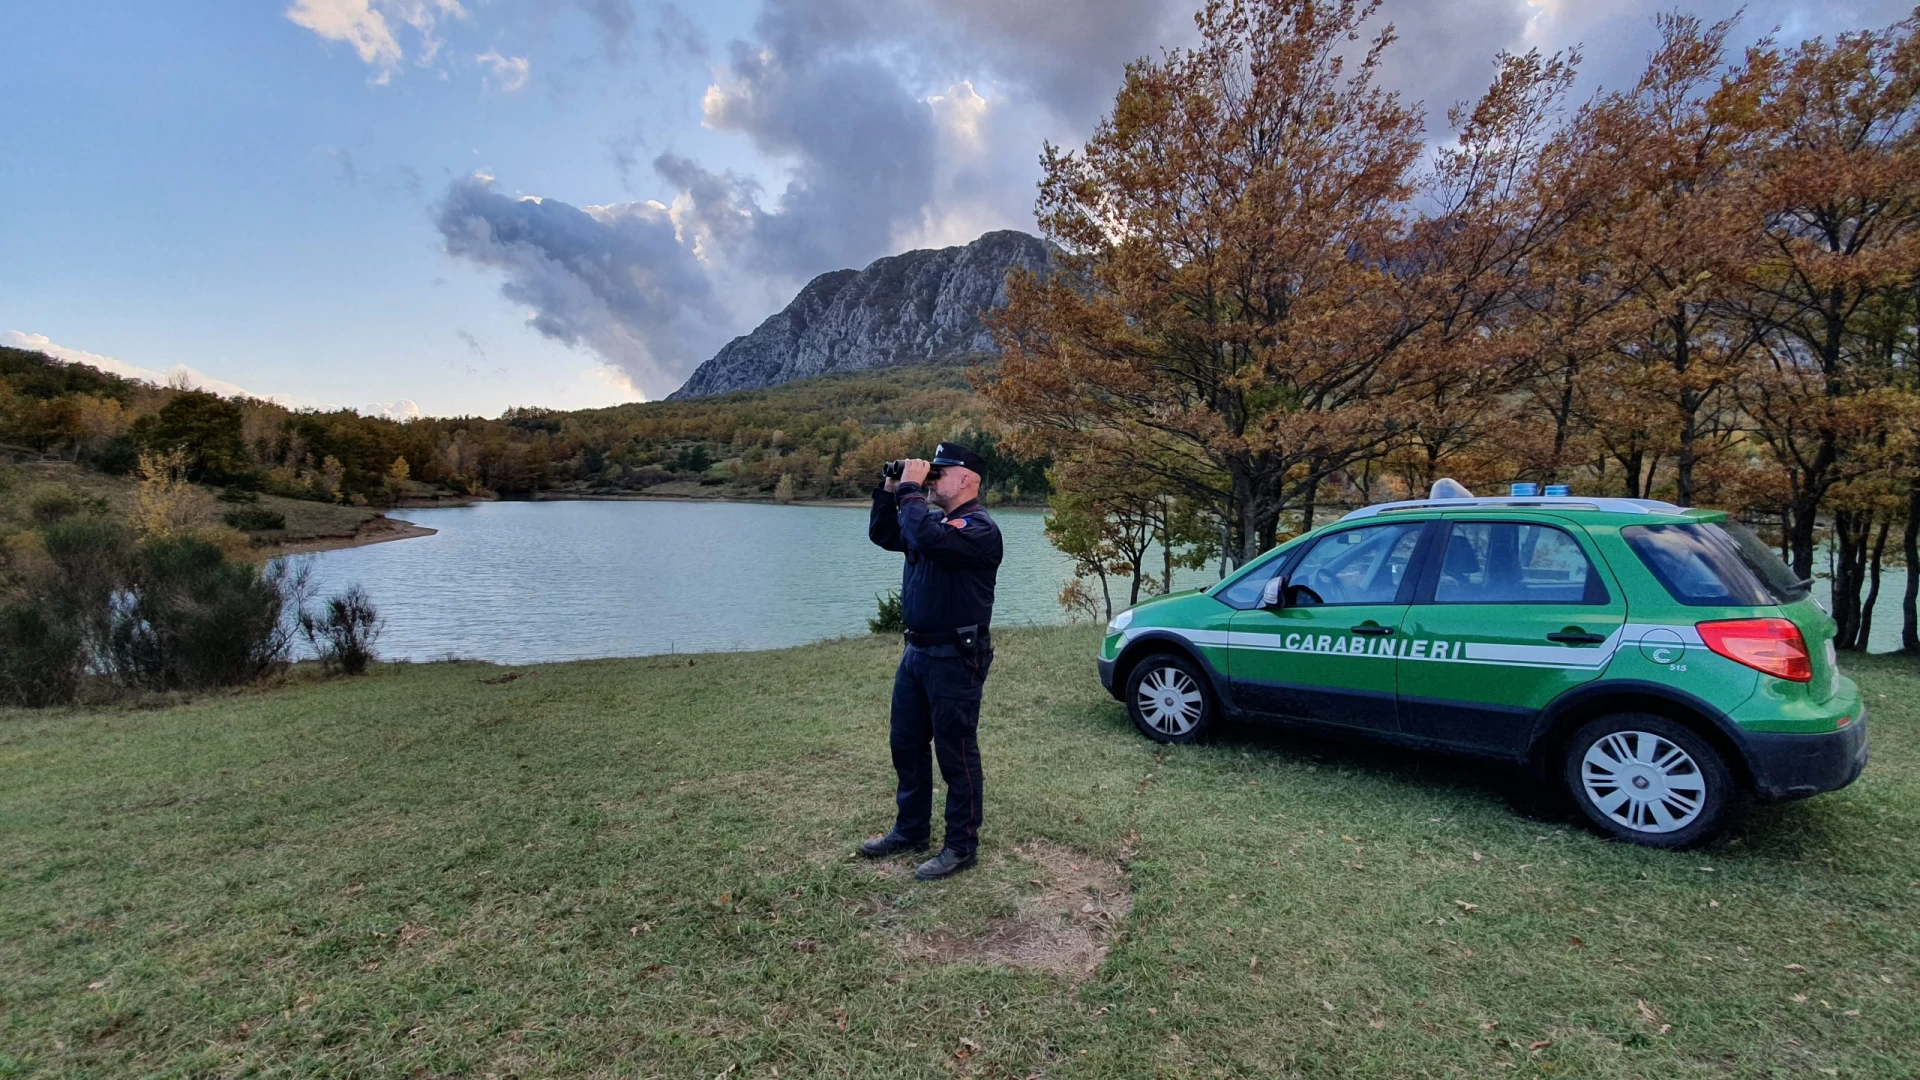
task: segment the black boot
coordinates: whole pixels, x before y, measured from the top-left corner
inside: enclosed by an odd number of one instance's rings
[[[928,881],[942,879],[974,866],[978,857],[974,854],[962,855],[950,848],[943,848],[935,857],[921,864],[915,871],[915,878]]]
[[[860,846],[860,853],[866,858],[881,858],[904,851],[924,852],[929,846],[927,841],[913,842],[897,831],[891,831],[885,835],[868,839]]]

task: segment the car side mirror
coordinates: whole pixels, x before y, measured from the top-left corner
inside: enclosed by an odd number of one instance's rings
[[[1263,587],[1261,602],[1263,608],[1277,608],[1284,607],[1285,587],[1284,579],[1277,575],[1268,580]]]

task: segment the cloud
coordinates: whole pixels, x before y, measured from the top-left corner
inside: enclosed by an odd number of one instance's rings
[[[656,23],[653,35],[663,59],[680,56],[704,59],[708,55],[709,47],[703,30],[687,16],[677,3],[668,2],[654,5]]]
[[[357,184],[359,180],[359,173],[354,159],[351,153],[345,149],[337,146],[325,146],[317,149],[335,165],[338,171],[338,179],[349,185]]]
[[[654,397],[670,389],[729,336],[746,331],[783,305],[810,277],[913,247],[963,243],[995,228],[1031,229],[1041,143],[1076,146],[1109,109],[1129,61],[1195,43],[1192,0],[762,0],[750,32],[711,53],[701,28],[672,2],[570,0],[595,23],[612,59],[633,39],[636,11],[651,19],[663,62],[699,62],[712,74],[698,104],[705,129],[738,137],[750,154],[702,158],[659,132],[614,135],[602,141],[622,189],[654,198],[590,207],[500,194],[487,176],[454,182],[444,198],[438,222],[450,255],[501,272],[503,295],[528,309],[528,323],[550,338],[592,351]],[[1426,106],[1431,139],[1446,139],[1446,111],[1484,92],[1499,51],[1587,45],[1586,77],[1576,96],[1631,80],[1652,45],[1656,0],[1387,0],[1371,30],[1394,23],[1399,40],[1386,56],[1379,82]],[[1903,14],[1896,1],[1858,0],[1847,6],[1752,0],[1740,38],[1752,39],[1778,23],[1794,40],[1811,33],[1890,22]],[[1710,18],[1728,14],[1739,0],[1703,0]]]
[[[632,31],[636,17],[630,0],[575,0],[576,5],[592,20],[601,38],[606,58],[610,61],[618,61],[624,55],[626,42]]]
[[[453,182],[438,207],[436,222],[448,254],[503,273],[502,296],[528,310],[528,325],[549,339],[590,350],[656,396],[675,386],[690,369],[730,337],[735,317],[721,304],[694,247],[683,242],[667,208],[656,201],[577,207],[556,200],[506,195],[496,190],[491,177],[480,174]]]
[[[916,18],[938,29],[944,48],[939,54],[949,63],[1012,88],[1020,88],[1028,99],[1041,102],[1075,127],[1087,128],[1111,103],[1126,64],[1142,56],[1157,56],[1162,48],[1185,44],[1195,38],[1191,16],[1199,0],[1046,0],[920,0]]]
[[[365,64],[377,69],[373,82],[385,85],[404,62],[404,50],[394,31],[393,21],[411,28],[417,37],[416,62],[422,66],[431,65],[444,43],[435,31],[443,20],[467,18],[467,13],[458,0],[294,0],[283,14],[290,22],[313,31],[325,40],[346,42]]]
[[[724,228],[722,234],[750,239],[749,256],[757,266],[778,273],[806,275],[888,254],[898,225],[918,219],[933,193],[934,110],[904,85],[899,74],[877,57],[798,47],[790,41],[773,49],[735,42],[725,76],[709,88],[701,105],[707,127],[746,135],[761,154],[787,163],[788,181],[771,208],[760,211],[750,190],[739,184],[715,208],[730,213],[745,210],[752,227],[744,234]],[[693,197],[697,213],[706,210],[712,184],[682,160],[662,158],[661,175]]]
[[[362,405],[357,410],[361,415],[373,417],[382,417],[386,419],[402,422],[419,418],[423,415],[417,403],[407,398],[401,398],[392,402],[375,402]]]
[[[211,377],[182,363],[164,371],[131,365],[112,357],[54,343],[47,336],[11,330],[0,336],[0,344],[43,353],[58,360],[90,366],[106,373],[151,383],[158,386],[183,385],[231,397],[252,397],[292,406],[285,396],[260,394],[232,383]]]
[[[526,86],[529,76],[529,60],[524,57],[503,56],[496,50],[491,50],[475,57],[476,61],[490,69],[490,83],[501,92],[510,93],[518,91]]]

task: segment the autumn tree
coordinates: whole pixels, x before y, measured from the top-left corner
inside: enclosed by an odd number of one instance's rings
[[[1061,248],[1060,271],[1046,280],[1017,277],[995,332],[1004,352],[1000,376],[984,390],[993,406],[1034,433],[1043,448],[1078,449],[1100,431],[1120,434],[1103,445],[1127,467],[1158,474],[1231,524],[1237,563],[1271,542],[1280,516],[1326,473],[1381,444],[1387,427],[1377,382],[1386,351],[1343,323],[1393,321],[1397,289],[1385,265],[1355,253],[1388,251],[1398,240],[1395,209],[1412,193],[1408,173],[1419,155],[1420,116],[1373,83],[1392,28],[1378,32],[1349,75],[1342,53],[1376,6],[1347,0],[1254,4],[1213,0],[1196,17],[1202,45],[1130,65],[1113,109],[1080,153],[1046,147],[1038,215],[1044,235]]]
[[[1600,151],[1589,159],[1592,168],[1612,174],[1617,194],[1599,213],[1607,232],[1607,285],[1620,290],[1629,327],[1608,358],[1609,408],[1595,409],[1596,428],[1625,472],[1627,495],[1651,496],[1658,457],[1671,456],[1675,498],[1683,505],[1695,504],[1700,463],[1722,452],[1741,429],[1732,390],[1755,339],[1746,326],[1728,316],[1727,301],[1759,243],[1751,178],[1744,167],[1757,95],[1756,81],[1748,67],[1726,68],[1726,41],[1735,20],[1705,25],[1693,16],[1657,16],[1660,43],[1631,91],[1603,97],[1587,115]]]
[[[1757,49],[1751,60],[1762,91],[1754,116],[1763,254],[1743,275],[1743,311],[1767,347],[1742,384],[1742,402],[1754,432],[1784,472],[1788,490],[1788,546],[1794,571],[1812,575],[1819,522],[1828,495],[1854,473],[1855,447],[1874,440],[1884,417],[1912,407],[1911,398],[1882,384],[1861,360],[1872,353],[1871,310],[1889,292],[1909,288],[1920,261],[1920,166],[1914,119],[1920,103],[1920,47],[1911,18],[1885,31],[1844,33],[1831,42],[1815,39],[1783,53]],[[1840,581],[1835,593],[1851,591],[1852,582]]]
[[[235,402],[205,391],[186,389],[174,394],[154,416],[143,417],[131,426],[134,438],[158,456],[178,450],[184,453],[188,477],[194,481],[218,483],[227,481],[248,468],[249,458],[244,438],[242,408]]]
[[[1227,524],[1235,564],[1273,544],[1282,516],[1312,507],[1325,480],[1400,441],[1407,422],[1398,393],[1422,382],[1450,401],[1476,388],[1472,375],[1441,389],[1431,379],[1444,366],[1488,347],[1482,330],[1514,299],[1515,269],[1544,239],[1542,202],[1525,182],[1524,158],[1549,132],[1544,120],[1568,78],[1568,61],[1506,56],[1487,98],[1457,115],[1467,128],[1424,192],[1438,208],[1427,228],[1408,229],[1424,135],[1420,112],[1374,84],[1394,29],[1375,31],[1351,65],[1346,54],[1379,5],[1358,0],[1212,0],[1196,17],[1201,45],[1130,66],[1111,112],[1080,153],[1046,147],[1038,212],[1042,231],[1061,249],[1057,272],[1045,279],[1015,275],[1009,307],[994,321],[1003,366],[984,392],[998,414],[1024,428],[1026,445],[1061,458],[1100,452],[1132,471],[1156,476]]]

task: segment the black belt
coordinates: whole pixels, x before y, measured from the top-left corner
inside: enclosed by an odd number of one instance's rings
[[[923,631],[905,630],[904,635],[906,643],[913,647],[959,646],[960,641],[958,633],[952,630],[927,632]],[[978,634],[976,648],[990,648],[990,633],[982,629]]]

